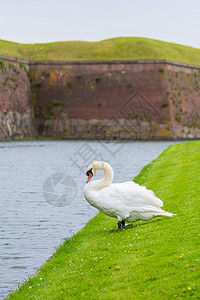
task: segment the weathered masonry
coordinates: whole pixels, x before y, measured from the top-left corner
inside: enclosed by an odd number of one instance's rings
[[[21,62],[14,60],[3,59],[1,65],[4,69],[0,68],[0,102],[1,108],[0,135],[1,139],[34,137],[38,135],[42,137],[63,138],[88,138],[119,139],[189,139],[200,138],[200,68],[163,61],[133,61],[65,62]]]

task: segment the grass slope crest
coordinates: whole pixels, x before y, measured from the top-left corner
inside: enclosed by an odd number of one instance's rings
[[[109,39],[97,42],[71,41],[40,44],[22,44],[1,40],[0,41],[0,56],[2,56],[14,58],[31,61],[96,61],[119,60],[166,60],[191,65],[200,66],[200,49],[190,47],[156,40],[146,38],[130,37],[117,38]]]

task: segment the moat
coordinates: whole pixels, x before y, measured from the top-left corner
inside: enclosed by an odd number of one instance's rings
[[[83,191],[86,179],[85,170],[92,160],[106,160],[112,165],[115,172],[114,182],[119,182],[131,180],[138,174],[143,167],[154,159],[166,148],[175,142],[126,142],[82,141],[30,141],[28,142],[0,142],[0,164],[1,168],[0,181],[1,196],[0,203],[0,295],[1,299],[31,275],[54,253],[57,246],[85,226],[88,221],[96,214],[97,210],[91,207],[84,198]],[[60,178],[66,178],[62,185],[56,184]],[[54,181],[54,190],[49,182]],[[64,198],[56,196],[65,194]],[[99,177],[103,175],[100,171]],[[46,195],[53,195],[53,198]]]

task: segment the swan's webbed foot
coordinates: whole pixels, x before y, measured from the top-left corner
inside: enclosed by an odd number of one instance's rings
[[[122,229],[120,228],[125,229],[125,221],[123,220],[121,221],[119,221],[118,224],[118,230],[120,230]]]
[[[125,229],[125,221],[123,219],[121,223],[122,225],[122,229]]]
[[[118,229],[116,230],[121,230],[121,226],[122,222],[120,220],[118,223]]]

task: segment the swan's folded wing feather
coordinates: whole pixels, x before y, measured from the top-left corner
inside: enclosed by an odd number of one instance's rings
[[[104,201],[108,203],[110,202],[114,205],[118,203],[130,207],[136,207],[138,208],[143,206],[148,205],[159,207],[163,207],[163,202],[158,198],[155,195],[151,190],[149,190],[145,187],[133,182],[129,181],[130,182],[126,182],[117,184],[113,184],[108,187],[102,189],[98,191],[98,196],[100,197],[101,201]]]

